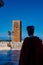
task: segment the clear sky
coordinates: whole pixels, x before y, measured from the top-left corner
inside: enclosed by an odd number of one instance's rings
[[[34,25],[35,27],[35,31],[34,35],[36,35],[43,39],[43,0],[3,0],[4,2],[4,7],[0,8],[0,39],[6,38],[5,39],[9,38],[8,37],[8,31],[9,29],[12,33],[12,20],[21,20],[22,22],[22,39],[23,39],[27,36],[26,27],[29,25]]]

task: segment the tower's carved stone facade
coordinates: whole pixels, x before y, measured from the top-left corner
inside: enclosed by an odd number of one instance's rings
[[[20,20],[16,20],[14,21],[13,19],[12,29],[13,27],[12,32],[12,42],[20,42],[21,40],[21,21]]]

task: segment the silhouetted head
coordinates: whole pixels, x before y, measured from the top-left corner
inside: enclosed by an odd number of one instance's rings
[[[31,36],[33,36],[34,32],[34,26],[27,26],[28,35]]]

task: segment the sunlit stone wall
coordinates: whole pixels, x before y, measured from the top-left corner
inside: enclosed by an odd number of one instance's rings
[[[21,42],[21,21],[19,20],[13,20],[12,25],[12,33],[13,31],[12,36],[12,42]]]

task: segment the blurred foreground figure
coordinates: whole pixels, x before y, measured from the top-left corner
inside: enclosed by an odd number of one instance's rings
[[[4,5],[4,4],[3,0],[0,0],[0,7],[3,7]]]
[[[43,65],[42,62],[42,40],[38,38],[40,37],[34,36],[33,37],[34,34],[34,26],[28,26],[27,29],[29,37],[26,37],[24,40],[21,51],[20,55],[19,64],[20,65]]]

